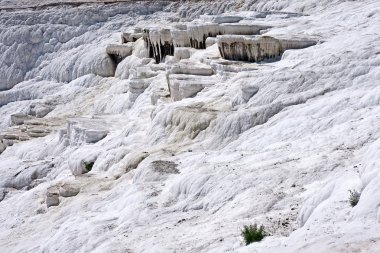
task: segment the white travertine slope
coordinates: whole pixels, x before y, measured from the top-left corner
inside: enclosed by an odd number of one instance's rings
[[[36,1],[12,0],[12,10],[0,10],[0,223],[0,252],[287,252],[377,252],[380,247],[380,13],[380,3],[376,0],[351,1],[335,0],[196,1],[184,3],[153,1],[101,4],[68,5],[23,9]],[[316,45],[302,49],[285,51],[279,60],[254,63],[222,60],[216,43],[202,50],[182,48],[188,46],[186,36],[180,32],[164,32],[169,35],[181,34],[180,48],[158,64],[146,57],[148,53],[141,39],[134,42],[133,53],[117,65],[106,52],[107,45],[120,43],[120,35],[135,28],[156,27],[161,29],[180,28],[185,22],[187,28],[199,23],[205,13],[208,20],[231,20],[240,24],[259,24],[272,27],[262,33],[275,37],[301,37],[319,41]],[[245,246],[240,235],[242,226],[254,223],[263,224],[270,235],[260,242]],[[352,208],[348,201],[350,188],[361,192],[360,202]],[[169,83],[171,74],[181,92],[180,99],[175,99]],[[29,129],[37,129],[33,136],[23,139]],[[0,9],[9,5],[9,1],[0,0]],[[206,84],[199,89],[191,84]],[[159,37],[154,44],[162,43]]]

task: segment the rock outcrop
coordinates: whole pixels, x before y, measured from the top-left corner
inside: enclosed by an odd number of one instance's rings
[[[206,47],[206,39],[209,37],[216,37],[216,36],[221,34],[220,31],[220,27],[218,24],[214,24],[210,23],[212,24],[193,24],[188,26],[187,31],[189,35],[191,47],[198,49],[205,49]]]
[[[173,55],[174,53],[174,47],[170,29],[164,28],[146,28],[143,32],[143,38],[144,40],[149,53],[149,57],[151,57],[155,59],[157,64],[163,61],[167,55]]]
[[[206,78],[203,76],[196,75],[178,74],[171,74],[168,78],[169,87],[170,91],[170,95],[173,101],[177,101],[195,96],[195,95],[206,87],[213,86],[219,80],[215,77],[210,76]]]
[[[215,84],[218,78],[212,77],[214,73],[213,69],[209,66],[205,64],[197,63],[187,60],[182,60],[180,63],[174,64],[168,72],[168,83],[171,97],[173,101],[177,101],[186,98],[193,97],[200,91],[206,87],[211,86]]]
[[[47,119],[41,118],[36,118],[29,115],[19,113],[11,115],[11,122],[15,125],[10,127],[5,131],[0,132],[0,152],[7,147],[19,142],[41,137],[45,137],[55,129],[57,129],[62,123],[62,119],[51,118]]]
[[[65,197],[72,197],[77,195],[80,191],[80,186],[76,184],[70,183],[63,183],[58,186],[60,196]]]
[[[230,35],[217,36],[219,50],[221,55],[224,59],[231,60],[258,62],[264,60],[268,60],[276,58],[281,56],[284,51],[290,49],[299,49],[308,47],[316,44],[315,41],[299,39],[280,39],[269,36],[252,36]]]
[[[252,24],[242,24],[238,23],[234,24],[220,24],[211,23],[207,24],[195,24],[189,25],[187,31],[189,35],[191,47],[198,49],[206,49],[206,42],[207,38],[211,37],[215,37],[218,35],[255,35],[259,34],[261,30],[268,29],[269,26],[256,25]]]
[[[80,188],[79,184],[66,182],[64,182],[48,187],[46,193],[46,199],[45,201],[48,208],[52,206],[58,206],[60,203],[60,197],[64,197],[64,198],[77,196],[76,195],[80,192]]]
[[[109,56],[110,54],[110,56],[117,66],[117,64],[118,64],[124,59],[132,54],[133,49],[133,45],[132,43],[128,43],[126,44],[112,44],[107,46],[106,51]]]
[[[46,198],[46,204],[48,208],[52,206],[58,206],[60,202],[59,197],[59,190],[57,186],[52,186],[47,189]]]
[[[135,32],[130,32],[122,33],[121,36],[121,43],[123,44],[131,42],[135,42],[139,39],[143,37],[143,35],[141,31],[137,31],[139,32],[133,31]]]
[[[67,122],[66,128],[60,130],[60,139],[66,143],[66,145],[77,145],[95,143],[106,137],[109,131],[107,125],[106,121],[101,118],[88,118],[82,117],[84,118],[78,118],[68,119]]]
[[[190,39],[187,30],[187,26],[182,24],[178,24],[174,26],[173,27],[171,30],[171,35],[173,39],[173,43],[175,47],[190,47]]]
[[[222,23],[236,23],[244,19],[244,18],[240,16],[228,15],[202,15],[201,14],[200,19],[206,22],[221,24]]]

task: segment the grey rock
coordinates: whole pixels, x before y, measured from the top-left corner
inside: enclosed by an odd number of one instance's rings
[[[46,199],[46,203],[47,207],[54,206],[58,206],[60,202],[59,199],[59,192],[58,187],[54,186],[47,188]]]
[[[169,174],[179,174],[179,170],[177,169],[178,165],[175,163],[171,161],[170,161],[156,160],[158,161],[154,161],[150,164],[153,166],[153,170],[160,173]]]
[[[77,195],[80,191],[80,186],[73,184],[65,183],[59,186],[59,192],[60,196],[65,197],[72,197]]]

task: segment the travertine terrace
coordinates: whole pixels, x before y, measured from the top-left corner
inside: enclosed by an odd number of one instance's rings
[[[0,0],[0,253],[109,253],[225,253],[378,253],[380,248],[380,34],[380,4],[378,0],[241,0],[200,1],[60,0]],[[263,240],[246,245],[241,234],[243,227],[253,224],[263,225],[267,234]]]

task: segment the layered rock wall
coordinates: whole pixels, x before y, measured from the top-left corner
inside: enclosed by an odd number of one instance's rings
[[[267,36],[251,36],[229,35],[223,36],[217,36],[218,46],[221,55],[224,59],[231,60],[258,62],[264,60],[268,60],[276,58],[281,56],[284,51],[290,49],[300,49],[308,47],[316,44],[316,42],[311,40],[301,39],[278,39],[273,37]]]

